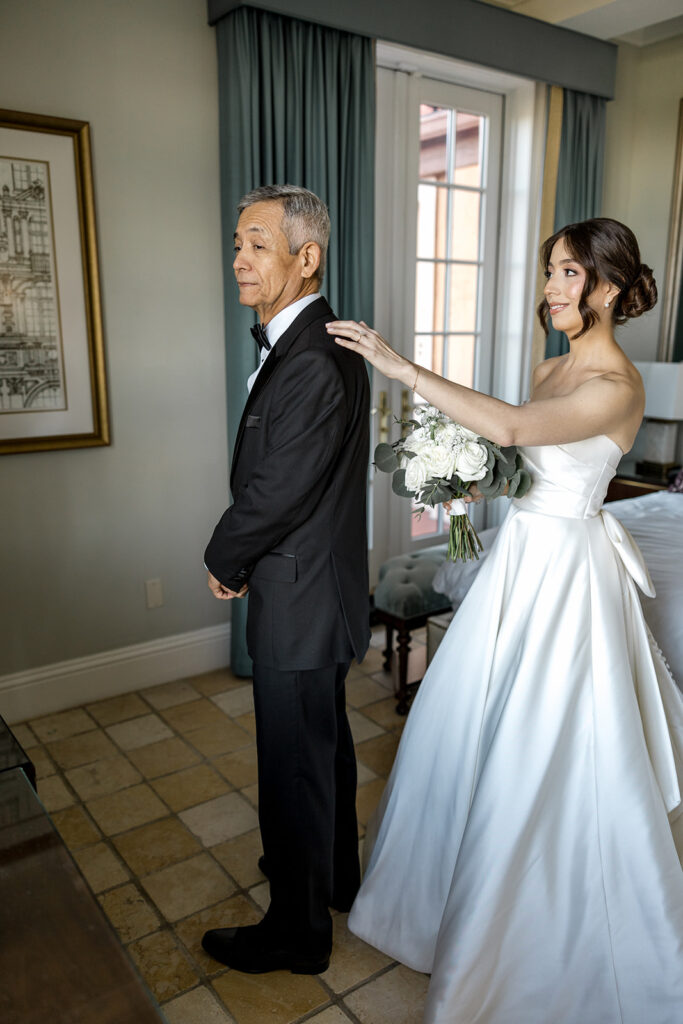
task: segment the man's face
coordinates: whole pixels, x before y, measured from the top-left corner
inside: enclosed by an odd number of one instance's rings
[[[310,274],[303,273],[301,254],[290,254],[287,240],[281,229],[283,211],[281,202],[276,200],[258,202],[246,208],[240,216],[234,238],[234,257],[233,266],[239,290],[240,303],[256,310],[262,322],[267,323],[279,312],[298,298],[310,283]]]

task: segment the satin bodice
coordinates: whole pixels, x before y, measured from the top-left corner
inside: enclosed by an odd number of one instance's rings
[[[521,510],[568,518],[581,519],[593,518],[600,512],[610,481],[614,476],[623,453],[616,443],[604,434],[583,440],[560,445],[531,446],[521,448],[526,467],[532,478],[532,487],[523,498],[513,500],[513,504]]]

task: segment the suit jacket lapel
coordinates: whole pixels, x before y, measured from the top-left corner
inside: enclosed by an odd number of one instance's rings
[[[231,483],[234,476],[235,467],[248,415],[257,399],[273,375],[288,353],[294,342],[304,329],[316,320],[324,316],[333,316],[332,310],[326,300],[321,297],[304,308],[277,342],[269,354],[260,370],[247,399],[237,432],[233,454],[231,476]]]

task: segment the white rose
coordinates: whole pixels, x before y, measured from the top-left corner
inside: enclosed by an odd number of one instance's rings
[[[432,444],[429,449],[423,456],[428,468],[430,476],[448,479],[452,476],[455,468],[455,453],[451,448],[438,444]]]
[[[414,492],[418,492],[424,485],[430,474],[425,460],[421,456],[417,455],[409,460],[406,468],[405,481],[406,488]]]
[[[405,439],[402,446],[409,451],[418,451],[424,443],[429,437],[429,433],[423,426],[412,431]]]
[[[468,441],[456,452],[455,470],[464,482],[482,479],[486,473],[486,464],[488,457],[488,451],[486,447],[474,441]]]

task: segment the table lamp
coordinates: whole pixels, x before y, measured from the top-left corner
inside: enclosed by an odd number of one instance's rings
[[[670,470],[677,465],[676,446],[679,421],[683,420],[683,362],[638,362],[634,364],[642,376],[646,395],[646,404],[644,413],[642,461],[636,464],[636,470],[644,475],[655,476],[665,481]]]

